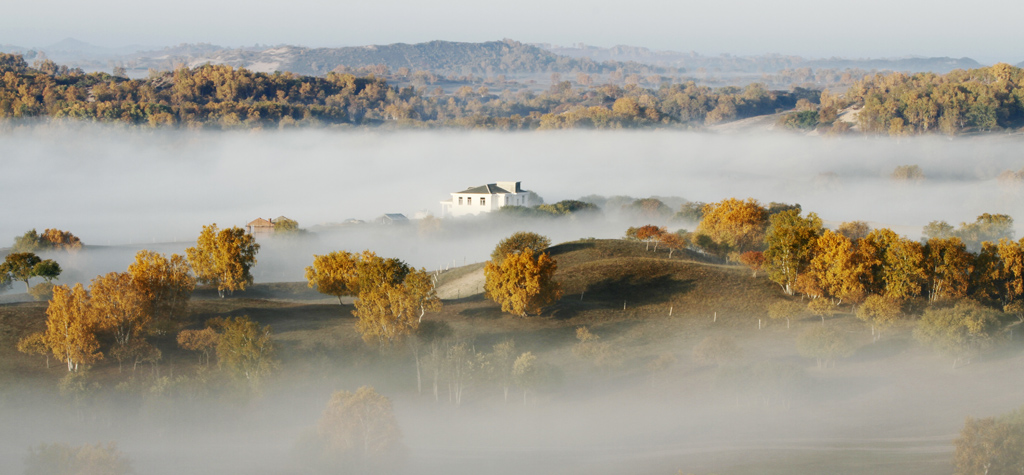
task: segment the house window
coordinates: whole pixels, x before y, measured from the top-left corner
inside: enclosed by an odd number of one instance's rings
[[[486,198],[482,197],[480,199],[480,205],[483,206],[485,205],[485,202]]]
[[[504,204],[507,206],[509,203],[509,197],[506,195],[504,198]]]
[[[471,205],[472,203],[472,197],[467,197],[467,205]]]
[[[458,200],[458,204],[461,205],[463,204],[463,197],[459,197]]]

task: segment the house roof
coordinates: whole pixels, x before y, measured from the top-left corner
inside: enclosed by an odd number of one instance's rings
[[[500,187],[495,184],[487,184],[482,186],[472,187],[467,189],[463,191],[456,193],[475,194],[491,194],[510,193],[512,192]]]
[[[384,215],[384,216],[393,220],[407,220],[408,218],[402,214],[398,213],[389,213]]]
[[[246,225],[249,226],[259,227],[266,226],[273,226],[273,223],[269,220],[268,220],[261,218],[257,218],[257,219],[250,222]]]

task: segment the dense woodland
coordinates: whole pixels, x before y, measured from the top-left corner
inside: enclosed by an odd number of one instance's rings
[[[153,73],[147,79],[132,79],[100,73],[86,74],[44,60],[30,67],[20,55],[0,55],[0,70],[3,74],[0,95],[0,118],[69,118],[138,125],[231,128],[285,127],[292,125],[380,125],[504,129],[668,127],[698,127],[794,109],[798,111],[781,117],[780,124],[791,129],[821,129],[842,132],[850,128],[836,118],[849,105],[859,109],[855,123],[866,133],[900,135],[936,132],[954,134],[1012,129],[1024,121],[1024,89],[1020,88],[1021,69],[1004,64],[967,71],[958,70],[947,74],[879,74],[858,80],[843,94],[797,88],[787,91],[771,91],[756,83],[743,87],[712,88],[695,84],[664,84],[656,88],[641,87],[639,76],[625,85],[596,85],[582,72],[575,85],[554,74],[551,88],[541,93],[462,86],[448,94],[439,86],[429,87],[439,79],[428,73],[412,73],[406,68],[397,74],[416,79],[421,86],[395,87],[375,75],[360,77],[347,73],[331,72],[322,77],[285,73],[263,74],[216,64]]]

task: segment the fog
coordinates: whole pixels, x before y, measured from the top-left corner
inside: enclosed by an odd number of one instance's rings
[[[47,442],[88,443],[115,441],[142,474],[206,473],[297,474],[295,448],[320,416],[332,391],[370,384],[392,399],[407,449],[406,462],[396,473],[812,473],[932,473],[949,471],[951,443],[966,415],[990,416],[1018,407],[1024,389],[1020,345],[1015,342],[987,362],[958,369],[904,337],[866,346],[832,372],[816,371],[792,349],[796,333],[774,323],[762,333],[738,337],[747,362],[772,359],[801,369],[801,383],[768,395],[745,389],[733,393],[716,388],[717,372],[688,361],[692,347],[706,335],[749,327],[757,318],[743,314],[721,329],[702,319],[645,320],[662,308],[639,307],[639,315],[596,326],[606,340],[627,348],[624,370],[612,373],[587,369],[571,355],[572,331],[553,318],[537,319],[534,327],[492,311],[475,296],[444,303],[465,306],[454,322],[459,332],[478,331],[477,351],[487,351],[499,339],[516,333],[519,350],[536,352],[562,375],[524,400],[516,392],[507,404],[490,385],[473,386],[461,408],[417,393],[411,358],[404,348],[385,356],[365,347],[352,330],[351,307],[299,306],[284,317],[258,305],[235,309],[275,326],[285,366],[261,396],[250,400],[210,397],[171,401],[121,388],[103,387],[89,404],[71,403],[52,388],[60,369],[15,385],[19,375],[8,377],[0,394],[0,465],[18,473],[29,446]],[[233,132],[153,131],[61,123],[9,126],[0,132],[0,185],[5,201],[0,246],[30,229],[59,228],[78,235],[87,248],[76,254],[52,253],[66,271],[59,282],[87,281],[99,273],[125,270],[138,248],[177,253],[191,245],[203,225],[241,226],[258,217],[288,216],[312,232],[300,238],[263,240],[254,274],[258,282],[297,282],[315,253],[367,249],[433,270],[485,260],[499,239],[521,228],[541,232],[557,243],[586,237],[615,238],[636,221],[609,209],[600,217],[547,220],[445,219],[439,232],[423,234],[415,222],[401,227],[372,224],[383,213],[441,212],[439,202],[470,186],[514,179],[549,203],[591,195],[674,196],[705,203],[735,197],[800,204],[831,224],[860,219],[916,238],[929,221],[969,222],[982,213],[1006,213],[1024,220],[1021,190],[995,179],[1002,171],[1024,168],[1020,136],[912,138],[815,137],[787,134],[718,134],[674,131],[485,133],[318,130]],[[680,364],[654,377],[641,368],[660,351],[679,355]],[[918,165],[928,178],[919,183],[895,183],[888,176],[899,165]],[[137,377],[177,376],[172,368],[143,365]],[[322,328],[293,327],[306,318],[327,320]],[[106,377],[119,376],[104,362]],[[352,218],[367,224],[338,224]],[[856,338],[870,338],[859,326]]]
[[[419,240],[414,226],[400,231],[330,226],[352,218],[371,222],[385,213],[440,213],[440,201],[465,188],[502,180],[517,180],[550,203],[589,195],[674,196],[707,203],[734,196],[801,204],[804,210],[817,212],[827,222],[862,220],[916,237],[922,226],[935,219],[958,224],[986,212],[1024,216],[1020,190],[997,184],[999,172],[1024,168],[1020,137],[916,138],[826,138],[784,134],[715,134],[669,131],[620,132],[594,131],[514,133],[330,131],[160,132],[63,123],[12,127],[0,134],[1,186],[7,200],[0,238],[8,241],[30,229],[60,228],[78,235],[86,245],[124,246],[128,255],[109,270],[121,269],[133,250],[167,242],[180,251],[194,240],[203,225],[242,226],[253,219],[286,216],[317,232],[307,249],[313,251],[369,248],[427,268],[484,260],[498,238],[516,224],[498,227],[483,225],[444,234],[449,239]],[[544,229],[557,242],[584,237],[619,237],[625,228],[615,221],[588,225],[549,225]],[[918,164],[928,178],[920,184],[897,185],[888,178],[895,166]],[[301,265],[262,278],[300,280]],[[273,259],[265,250],[259,258]]]

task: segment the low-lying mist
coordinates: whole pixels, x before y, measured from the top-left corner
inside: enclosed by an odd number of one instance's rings
[[[706,265],[685,282],[610,277],[564,297],[563,313],[528,319],[508,316],[474,292],[445,300],[443,316],[476,353],[489,353],[495,343],[514,337],[517,351],[537,353],[549,379],[514,391],[507,403],[490,375],[471,385],[461,407],[447,401],[451,385],[437,398],[419,389],[411,346],[381,352],[367,347],[355,331],[350,300],[289,295],[271,299],[217,298],[197,291],[187,325],[195,329],[210,317],[246,315],[273,328],[282,366],[257,397],[238,399],[214,384],[218,370],[177,346],[173,334],[156,331],[150,336],[164,358],[123,366],[107,359],[89,375],[107,386],[68,383],[60,362],[16,353],[17,362],[1,362],[0,395],[0,472],[21,473],[29,447],[44,443],[92,444],[114,440],[140,473],[300,474],[303,435],[315,425],[333,391],[371,385],[391,399],[404,437],[407,463],[393,473],[826,473],[934,473],[948,470],[953,437],[967,415],[988,416],[1020,407],[1022,345],[1012,339],[982,363],[959,370],[913,342],[911,324],[876,344],[868,327],[848,314],[836,319],[860,346],[835,369],[819,370],[795,349],[797,331],[825,324],[824,316],[761,324],[763,303],[737,289],[755,289],[782,299],[777,286],[728,266]],[[101,273],[125,270],[138,249],[180,253],[193,244],[203,225],[242,226],[253,219],[288,216],[310,233],[263,239],[253,273],[257,283],[300,282],[313,254],[367,249],[432,270],[484,261],[500,239],[522,229],[542,233],[556,243],[583,238],[614,238],[639,221],[609,208],[599,215],[524,220],[487,218],[445,219],[440,228],[372,223],[384,213],[440,212],[440,201],[470,186],[515,179],[550,203],[592,195],[673,196],[706,203],[734,197],[800,204],[831,224],[858,219],[915,237],[929,221],[972,222],[981,213],[1003,213],[1024,220],[1023,185],[997,179],[1001,172],[1024,168],[1020,136],[910,138],[812,137],[787,134],[717,134],[675,131],[490,133],[305,130],[224,132],[139,130],[56,122],[0,127],[0,187],[7,201],[0,225],[0,248],[30,229],[56,228],[72,232],[87,246],[77,253],[46,253],[65,269],[57,283],[86,282]],[[24,333],[41,328],[45,303],[17,303],[2,307],[0,341],[13,344]],[[705,336],[733,336],[741,352],[734,375],[690,356]],[[587,325],[616,351],[619,367],[601,368],[574,354],[578,325]],[[900,165],[919,165],[926,179],[899,183],[889,176]],[[643,286],[666,281],[675,294],[651,297]],[[699,302],[687,300],[701,281],[709,288]],[[753,310],[717,313],[736,300]],[[654,365],[659,355],[673,358],[666,369]]]

